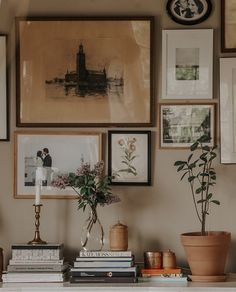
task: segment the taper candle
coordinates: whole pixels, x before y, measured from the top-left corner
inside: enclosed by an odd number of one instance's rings
[[[35,201],[35,205],[40,205],[40,200],[41,190],[41,186],[38,182],[36,185]]]

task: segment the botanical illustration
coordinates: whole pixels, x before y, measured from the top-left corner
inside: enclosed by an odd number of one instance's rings
[[[176,80],[199,80],[199,48],[176,48]]]

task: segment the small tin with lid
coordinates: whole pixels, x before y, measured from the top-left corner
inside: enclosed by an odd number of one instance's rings
[[[110,250],[119,251],[126,251],[128,248],[128,227],[125,225],[120,223],[120,221],[118,221],[118,223],[110,227]]]
[[[163,252],[163,268],[176,268],[176,257],[174,251],[173,253],[170,249],[167,251]]]

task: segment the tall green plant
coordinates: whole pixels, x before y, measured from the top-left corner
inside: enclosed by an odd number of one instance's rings
[[[183,173],[180,180],[186,179],[190,185],[191,192],[196,213],[201,225],[201,234],[206,236],[206,220],[209,213],[210,205],[213,204],[220,205],[220,201],[213,199],[213,194],[211,190],[216,183],[216,174],[215,170],[212,166],[212,162],[217,156],[215,152],[216,146],[210,147],[205,143],[209,141],[209,136],[203,135],[190,146],[191,153],[188,157],[186,161],[176,161],[173,165],[177,167],[177,172]]]

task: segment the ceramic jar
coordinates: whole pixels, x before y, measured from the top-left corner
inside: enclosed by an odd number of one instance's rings
[[[118,223],[110,227],[110,250],[119,251],[126,251],[128,248],[128,228],[126,225],[122,224],[118,221]]]
[[[175,253],[170,250],[163,252],[163,258],[162,260],[163,268],[176,268],[176,258]]]

